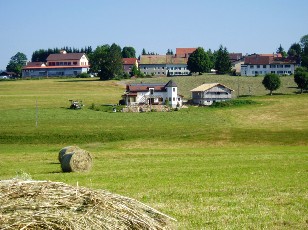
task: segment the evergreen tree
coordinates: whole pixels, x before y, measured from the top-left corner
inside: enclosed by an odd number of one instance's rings
[[[217,70],[217,74],[225,74],[230,73],[231,69],[231,62],[229,58],[229,54],[226,47],[223,48],[222,44],[216,54],[215,61],[215,69]]]
[[[142,51],[142,55],[146,55],[147,54],[145,49],[143,47]]]
[[[287,54],[284,49],[281,45],[281,43],[276,52],[277,54],[281,54],[282,57],[287,57]]]

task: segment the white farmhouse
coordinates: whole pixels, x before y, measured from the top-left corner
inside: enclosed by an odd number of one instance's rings
[[[203,84],[191,90],[192,94],[192,99],[194,104],[205,105],[210,105],[214,102],[223,101],[228,100],[232,98],[232,92],[233,90],[222,84],[218,83],[210,83],[206,84]]]
[[[294,74],[294,72],[296,65],[296,61],[291,59],[281,57],[281,55],[274,54],[270,55],[264,54],[256,54],[249,56],[245,57],[244,64],[241,65],[241,76],[251,76],[264,75],[270,73],[274,73],[280,75],[289,75]]]
[[[126,85],[126,91],[124,95],[122,95],[122,99],[124,100],[126,105],[153,104],[151,105],[168,104],[174,108],[182,106],[182,102],[183,96],[178,95],[178,91],[176,83],[171,80],[166,84],[162,83],[155,84],[151,83],[146,83],[130,84]]]

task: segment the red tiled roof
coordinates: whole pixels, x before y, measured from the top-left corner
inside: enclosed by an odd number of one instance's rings
[[[72,65],[70,66],[41,66],[43,67],[39,66],[25,66],[21,69],[54,69],[69,68],[89,68],[89,65],[81,66]]]
[[[47,61],[52,61],[69,60],[80,60],[83,55],[86,55],[83,53],[64,53],[66,54],[59,53],[61,54],[51,54],[47,57]]]
[[[232,60],[240,60],[242,57],[242,53],[229,53],[229,59]]]
[[[251,65],[265,65],[270,64],[270,61],[274,58],[272,57],[266,56],[254,55],[252,56],[247,56],[244,61],[244,64]]]
[[[185,54],[190,54],[194,52],[197,48],[176,48],[176,56],[185,56]]]
[[[138,58],[123,58],[123,64],[126,65],[134,65],[136,63],[137,59]]]
[[[126,86],[127,93],[128,92],[132,93],[134,92],[138,92],[149,91],[149,88],[154,88],[154,91],[166,91],[165,86],[167,84],[144,84],[140,83],[142,84],[130,84]]]

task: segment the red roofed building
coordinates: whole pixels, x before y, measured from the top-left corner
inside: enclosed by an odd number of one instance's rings
[[[241,75],[244,76],[251,76],[264,75],[268,73],[273,73],[281,75],[289,75],[294,74],[294,72],[296,65],[296,60],[295,60],[288,58],[284,58],[280,55],[276,54],[254,54],[249,56],[245,57],[244,64],[241,65]]]
[[[198,48],[176,48],[176,52],[175,56],[178,57],[187,58]]]
[[[148,83],[130,84],[126,85],[126,91],[124,95],[122,95],[122,99],[124,100],[126,105],[153,104],[151,105],[160,104],[165,104],[167,101],[174,109],[178,106],[182,106],[182,96],[177,94],[177,86],[174,81],[170,80],[167,84],[165,83]]]
[[[89,62],[87,56],[83,53],[66,53],[66,51],[62,51],[58,54],[50,54],[47,58],[47,63],[39,62],[28,62],[26,66],[23,67],[22,72],[22,77],[42,77],[63,76],[75,76],[81,73],[88,71],[89,67]]]
[[[138,67],[138,59],[136,58],[123,58],[123,68],[124,72],[128,73],[129,74],[130,74],[134,65],[136,65],[137,69]]]

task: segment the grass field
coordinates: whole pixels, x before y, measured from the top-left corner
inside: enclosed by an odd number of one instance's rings
[[[222,108],[191,107],[170,113],[110,113],[87,109],[92,103],[99,104],[117,103],[124,90],[124,82],[109,81],[104,82],[93,79],[55,79],[12,81],[0,81],[0,179],[8,179],[24,173],[30,174],[33,179],[59,181],[74,185],[78,182],[82,186],[107,190],[139,200],[177,219],[178,229],[308,229],[308,94],[296,94],[297,90],[292,77],[282,77],[283,87],[273,96],[268,96],[261,83],[262,77],[251,78],[207,75],[206,76],[180,77],[174,78],[184,96],[189,97],[189,90],[204,82],[220,82],[234,89],[236,96],[238,87],[245,99],[253,100],[257,104]],[[92,171],[87,173],[62,173],[57,158],[58,152],[62,147],[75,144],[93,153],[94,165]],[[69,99],[82,99],[86,106],[81,110],[69,110]],[[143,82],[167,82],[170,78],[156,78],[154,79],[142,79]]]

